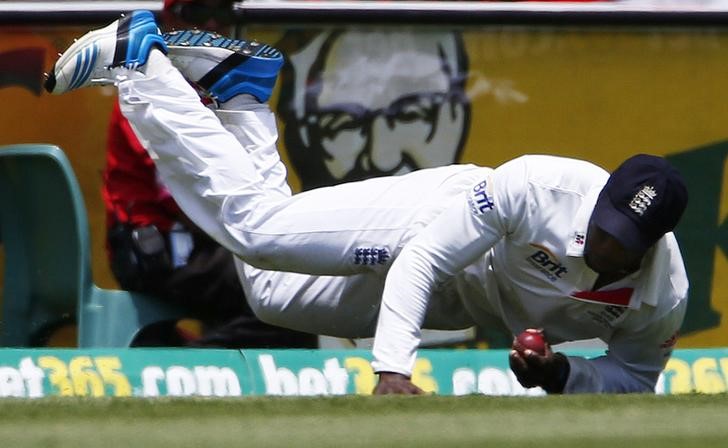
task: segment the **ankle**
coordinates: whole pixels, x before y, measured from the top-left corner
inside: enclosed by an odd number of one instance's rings
[[[172,67],[171,61],[169,59],[164,53],[163,51],[157,48],[153,48],[150,52],[146,63],[140,70],[148,77],[155,76],[167,71]]]
[[[255,106],[263,104],[257,98],[252,95],[248,94],[239,94],[229,99],[228,101],[222,102],[219,105],[219,109],[224,110],[249,110],[256,107]]]

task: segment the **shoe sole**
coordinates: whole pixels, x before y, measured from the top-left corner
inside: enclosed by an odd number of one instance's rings
[[[197,30],[188,30],[184,31],[173,31],[162,35],[170,51],[170,58],[174,59],[175,53],[183,55],[188,48],[190,53],[195,52],[202,48],[213,50],[219,49],[223,53],[218,55],[221,61],[195,83],[206,91],[213,91],[215,85],[226,77],[230,72],[235,71],[248,77],[260,80],[270,80],[274,83],[279,70],[283,63],[283,57],[280,51],[269,45],[253,41],[231,39],[216,33]],[[204,53],[200,53],[198,57],[204,57]]]

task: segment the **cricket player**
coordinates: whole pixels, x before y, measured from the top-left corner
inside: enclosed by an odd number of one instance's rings
[[[473,325],[503,325],[516,334],[527,328],[542,328],[550,343],[600,337],[609,346],[606,355],[591,360],[552,352],[511,351],[509,364],[523,386],[540,386],[550,393],[653,391],[659,374],[668,360],[685,312],[688,283],[679,249],[672,232],[687,205],[687,190],[679,173],[662,158],[641,154],[628,159],[611,174],[586,161],[536,155],[522,156],[494,169],[469,165],[453,165],[291,194],[277,150],[275,119],[266,104],[283,58],[279,51],[261,43],[232,40],[201,31],[175,32],[161,36],[150,12],[137,11],[79,39],[56,61],[45,89],[58,95],[85,86],[117,84],[121,108],[157,165],[161,178],[183,210],[195,223],[237,256],[237,268],[247,297],[258,317],[271,323],[313,333],[344,337],[374,336],[373,367],[380,377],[374,393],[422,393],[410,380],[422,328],[455,329]],[[200,104],[199,92],[216,100],[211,109]]]

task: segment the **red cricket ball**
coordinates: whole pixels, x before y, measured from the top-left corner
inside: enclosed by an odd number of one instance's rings
[[[527,349],[529,349],[541,355],[545,355],[546,351],[545,344],[546,346],[546,341],[541,330],[533,329],[528,329],[518,335],[514,344],[514,348],[518,351],[522,353]]]

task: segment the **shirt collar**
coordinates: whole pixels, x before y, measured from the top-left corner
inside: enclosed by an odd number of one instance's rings
[[[585,242],[590,218],[602,188],[601,186],[591,188],[584,197],[581,204],[574,217],[569,243],[566,252],[567,256],[579,257],[583,256]]]

